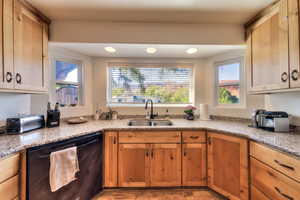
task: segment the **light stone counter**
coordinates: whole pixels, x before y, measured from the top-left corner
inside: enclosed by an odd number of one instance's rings
[[[251,140],[266,144],[285,152],[290,153],[300,159],[300,133],[276,133],[248,127],[248,124],[239,122],[225,121],[218,120],[204,121],[197,120],[193,121],[189,121],[182,119],[172,119],[173,126],[167,127],[136,127],[128,126],[127,124],[129,120],[126,120],[98,121],[89,121],[88,123],[76,125],[70,125],[62,123],[61,127],[53,128],[49,128],[41,129],[18,135],[0,135],[0,158],[1,158],[28,148],[45,144],[59,141],[100,131],[113,130],[190,130],[205,129],[211,131],[218,131],[237,136],[247,138]]]

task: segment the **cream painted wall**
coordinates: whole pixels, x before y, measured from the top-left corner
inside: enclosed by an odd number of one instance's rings
[[[292,117],[292,124],[299,126],[300,126],[300,92],[294,92],[292,93],[287,93],[277,94],[265,95],[265,99],[266,107],[267,110],[276,111],[285,111],[289,113]]]
[[[57,42],[75,42],[98,43],[137,43],[170,44],[225,44],[230,45],[239,44],[244,44],[244,30],[242,25],[224,24],[190,24],[168,23],[115,23],[91,21],[53,21],[51,24],[51,28],[50,41]]]
[[[6,118],[11,117],[15,117],[19,115],[17,114],[30,114],[31,110],[31,96],[26,94],[16,94],[4,93],[0,93],[0,121],[6,120]]]
[[[88,56],[83,55],[76,52],[60,48],[57,48],[50,44],[50,49],[49,53],[50,57],[50,68],[51,73],[49,74],[50,84],[52,87],[48,90],[50,91],[49,96],[50,102],[54,105],[56,101],[55,98],[55,71],[54,60],[60,58],[65,59],[63,58],[69,59],[78,60],[82,62],[83,70],[82,69],[83,75],[83,81],[82,79],[83,85],[83,105],[75,107],[61,107],[61,114],[62,118],[77,116],[93,115],[93,77],[92,72],[93,74],[93,69],[92,58]]]
[[[211,57],[206,59],[205,74],[206,74],[205,89],[206,103],[209,104],[210,112],[213,115],[223,116],[227,116],[243,118],[250,118],[253,111],[258,108],[264,108],[264,95],[259,96],[245,95],[245,104],[238,108],[224,108],[215,105],[215,87],[214,89],[215,83],[215,63],[244,56],[245,52],[244,50],[235,50],[229,52]],[[247,69],[245,68],[245,72],[243,77],[244,81],[243,83],[246,90],[246,85]],[[247,94],[247,90],[246,92],[245,94]]]
[[[99,58],[94,60],[94,69],[93,73],[94,79],[94,97],[95,109],[100,108],[105,111],[107,111],[106,100],[107,73],[107,63],[110,62],[148,63],[194,63],[194,72],[195,78],[194,76],[195,86],[195,104],[199,105],[200,102],[204,101],[204,93],[201,92],[204,90],[204,80],[205,74],[201,71],[203,70],[202,65],[202,60],[186,59],[139,59],[122,59]],[[132,115],[136,114],[140,115],[144,115],[145,111],[144,107],[115,107],[112,109],[118,111],[119,114],[126,115]],[[183,108],[169,107],[169,114],[183,114]],[[160,114],[165,114],[166,108],[162,107],[158,107],[156,106],[154,111]]]

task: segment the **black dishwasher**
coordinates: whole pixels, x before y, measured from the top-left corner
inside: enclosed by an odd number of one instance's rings
[[[89,200],[102,190],[102,160],[103,134],[99,132],[59,142],[53,143],[31,148],[27,150],[27,200]],[[49,181],[50,157],[50,153],[56,151],[75,146],[77,147],[79,166],[80,171],[76,175],[77,179],[74,181],[55,192],[51,192]]]

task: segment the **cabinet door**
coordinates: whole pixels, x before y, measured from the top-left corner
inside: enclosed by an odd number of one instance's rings
[[[249,177],[248,168],[248,143],[246,139],[214,133],[208,133],[208,183],[209,187],[232,200],[249,200],[249,185],[248,181]]]
[[[206,144],[183,144],[182,153],[182,182],[183,186],[206,186],[207,184],[206,161]]]
[[[170,186],[181,186],[181,144],[152,144],[151,154],[151,158],[150,177],[151,186],[159,186],[163,187]]]
[[[14,74],[13,55],[14,51],[13,46],[13,12],[13,1],[11,0],[3,0],[2,2],[1,0],[3,7],[3,32],[1,32],[3,39],[3,44],[2,42],[3,48],[3,61],[1,61],[1,67],[0,72],[1,76],[0,87],[6,89],[13,89],[14,87]]]
[[[119,144],[119,154],[118,158],[119,162],[118,168],[119,176],[119,187],[144,187],[149,186],[149,145],[145,144]]]
[[[259,20],[252,28],[252,40],[251,44],[252,46],[251,51],[252,49],[251,82],[251,86],[250,90],[255,92],[260,91],[283,89],[289,88],[289,56],[288,52],[289,48],[288,31],[288,27],[287,0],[281,0],[274,8],[271,13]]]
[[[300,82],[299,77],[300,65],[299,60],[300,62],[299,39],[299,0],[290,0],[288,1],[289,15],[289,50],[290,70],[290,87],[292,88],[296,88],[300,87]]]
[[[17,0],[14,0],[14,58],[15,84],[15,88],[21,90],[46,91],[45,84],[44,54],[44,34],[47,30],[45,25],[43,21],[36,16],[26,8]]]
[[[117,187],[118,185],[118,181],[117,183],[118,177],[118,133],[116,132],[105,132],[105,136],[104,155],[104,187]]]

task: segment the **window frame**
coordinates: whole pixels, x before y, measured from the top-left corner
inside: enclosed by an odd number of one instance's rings
[[[245,93],[246,95],[245,88],[245,68],[244,57],[242,56],[240,57],[238,57],[229,59],[225,59],[221,61],[218,61],[214,63],[214,76],[215,80],[214,85],[214,98],[213,102],[216,108],[245,108]],[[219,96],[219,86],[220,88],[219,81],[219,75],[218,70],[220,66],[225,65],[233,64],[234,63],[238,63],[240,64],[239,77],[240,95],[240,99],[239,103],[233,104],[220,104],[218,100]]]
[[[83,82],[84,73],[83,75],[84,70],[83,61],[78,59],[74,59],[65,57],[54,57],[53,61],[54,73],[54,98],[56,103],[57,101],[56,88],[56,84],[60,84],[71,85],[77,86],[79,91],[78,92],[78,104],[75,105],[77,106],[65,105],[63,106],[65,107],[73,107],[84,106],[84,99],[83,97],[84,93],[83,88],[84,80]],[[78,65],[78,82],[62,81],[56,80],[56,63],[57,61],[69,63]]]
[[[142,103],[127,102],[125,103],[118,103],[110,102],[110,101],[112,97],[111,91],[112,83],[111,76],[111,72],[110,68],[117,67],[135,67],[133,66],[147,68],[145,67],[155,68],[153,67],[162,68],[168,68],[173,67],[184,68],[188,68],[192,69],[192,73],[190,82],[191,82],[189,97],[190,101],[189,103],[178,104],[176,103],[170,103],[166,104],[158,103],[155,104],[156,107],[185,107],[188,105],[195,105],[195,73],[194,64],[190,63],[171,63],[173,64],[167,63],[132,63],[124,62],[120,63],[112,62],[108,62],[106,68],[106,73],[107,71],[106,77],[107,81],[106,94],[106,105],[109,107],[143,107],[146,105]]]

